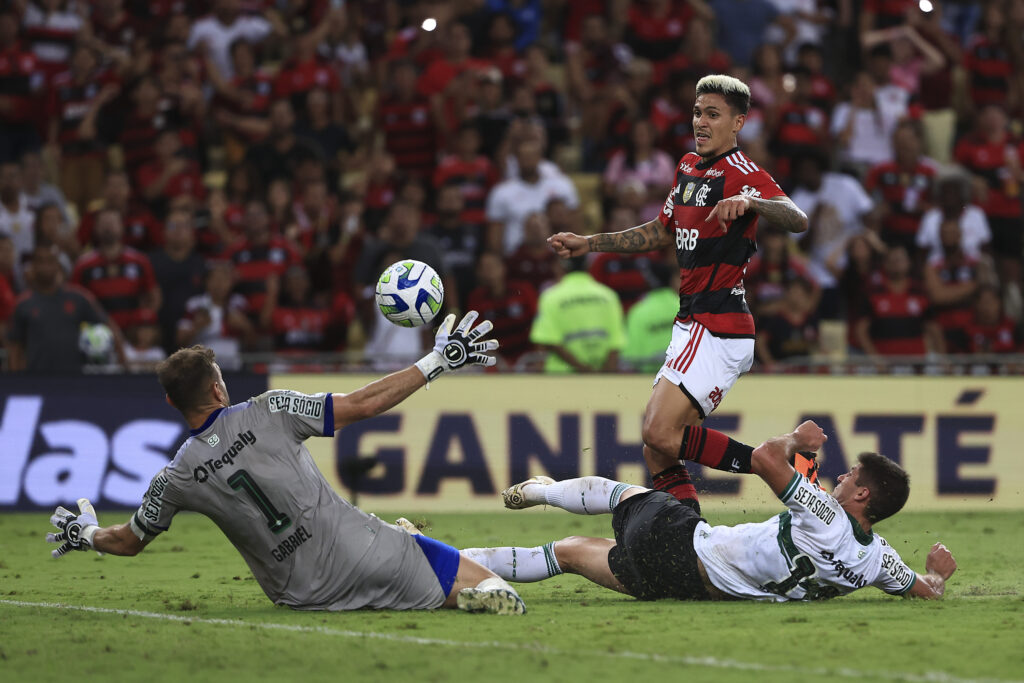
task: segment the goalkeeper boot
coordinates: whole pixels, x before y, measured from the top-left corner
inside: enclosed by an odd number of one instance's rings
[[[810,452],[800,452],[794,454],[792,458],[791,463],[796,471],[816,486],[822,488],[818,482],[819,465],[816,459],[816,453]]]
[[[550,485],[555,483],[555,480],[546,476],[538,475],[505,489],[502,494],[505,507],[509,509],[523,509],[544,503],[527,500],[522,489],[527,485],[533,484],[542,485]]]
[[[473,613],[483,612],[500,615],[520,615],[525,614],[526,610],[525,604],[517,592],[502,579],[494,577],[483,581],[475,587],[460,590],[457,597],[457,607],[461,610]]]

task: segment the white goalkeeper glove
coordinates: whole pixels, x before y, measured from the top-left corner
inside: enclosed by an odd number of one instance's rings
[[[454,371],[468,364],[488,366],[494,366],[497,358],[486,353],[498,349],[499,345],[497,340],[479,340],[493,329],[491,321],[486,320],[472,327],[479,314],[475,311],[468,311],[454,331],[455,314],[449,314],[440,325],[436,333],[434,346],[431,352],[415,363],[416,367],[422,372],[428,383],[447,371]]]
[[[76,515],[62,506],[58,507],[50,519],[51,523],[59,529],[58,533],[47,533],[46,540],[50,543],[62,543],[59,547],[50,552],[53,557],[58,558],[72,550],[85,551],[92,547],[93,536],[99,528],[95,511],[90,501],[86,498],[82,498],[77,501],[80,512]]]

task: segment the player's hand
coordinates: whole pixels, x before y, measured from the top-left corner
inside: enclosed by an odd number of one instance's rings
[[[750,198],[742,195],[737,195],[719,201],[704,222],[710,222],[717,218],[719,224],[725,232],[728,228],[729,223],[743,215],[751,209],[751,202]]]
[[[927,572],[937,574],[947,581],[957,568],[957,563],[948,549],[941,542],[937,542],[931,549],[926,559],[925,567]]]
[[[471,310],[465,314],[458,326],[453,330],[456,316],[449,313],[437,330],[433,350],[416,364],[429,383],[444,372],[457,370],[468,364],[488,366],[496,365],[496,358],[488,353],[499,349],[498,340],[482,340],[493,328],[491,321],[485,320],[478,325],[472,326],[480,314]]]
[[[555,252],[560,258],[568,258],[580,256],[589,252],[589,243],[585,237],[573,233],[561,232],[553,235],[547,239],[548,243]]]
[[[58,529],[58,533],[48,533],[46,537],[47,542],[62,544],[51,552],[52,557],[58,558],[72,550],[84,551],[92,547],[91,542],[93,535],[98,528],[98,522],[95,511],[90,501],[84,497],[77,501],[80,512],[76,515],[62,506],[58,507],[49,521]]]
[[[795,441],[795,452],[815,452],[819,450],[827,440],[827,437],[819,426],[811,420],[807,420],[799,425],[792,434]]]

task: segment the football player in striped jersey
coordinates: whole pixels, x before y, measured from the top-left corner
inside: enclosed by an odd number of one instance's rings
[[[646,408],[642,431],[644,458],[657,490],[667,491],[680,500],[695,498],[694,488],[680,456],[684,426],[698,425],[718,406],[740,375],[751,368],[754,351],[754,321],[746,304],[743,280],[746,265],[756,248],[756,231],[759,217],[792,233],[807,230],[808,218],[783,192],[769,173],[761,169],[737,147],[737,135],[745,123],[750,104],[750,88],[740,80],[726,75],[709,75],[698,81],[693,112],[696,151],[684,155],[677,166],[675,183],[659,216],[640,226],[620,232],[584,236],[562,232],[549,237],[549,243],[562,259],[594,252],[644,252],[674,245],[680,273],[680,303],[665,361],[654,380],[654,389]]]

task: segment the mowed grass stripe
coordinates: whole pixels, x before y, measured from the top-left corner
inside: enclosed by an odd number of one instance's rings
[[[880,679],[913,683],[1024,683],[1014,679],[974,678],[966,679],[939,672],[912,673],[891,671],[866,671],[847,668],[835,668],[774,665],[711,657],[686,656],[624,651],[566,650],[544,646],[502,641],[466,641],[339,629],[329,627],[184,616],[157,612],[44,602],[35,602],[0,599],[0,604],[13,607],[62,610],[135,617],[167,621],[309,633],[348,638],[374,639],[412,645],[464,648],[488,648],[515,651],[526,651],[560,657],[599,657],[674,664],[715,669],[793,674],[801,676],[829,676],[863,680]]]

